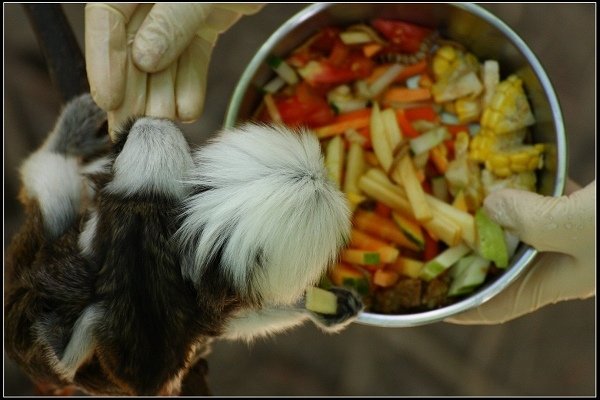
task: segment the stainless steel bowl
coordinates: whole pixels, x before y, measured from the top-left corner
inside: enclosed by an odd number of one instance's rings
[[[379,17],[394,18],[438,29],[444,36],[460,42],[481,59],[495,59],[500,63],[502,76],[516,73],[524,82],[537,122],[533,129],[534,142],[547,143],[549,150],[546,156],[544,169],[538,174],[540,194],[558,196],[563,193],[567,172],[567,148],[562,115],[556,94],[545,72],[534,54],[517,34],[503,22],[489,12],[474,4],[435,3],[359,4],[351,3],[343,4],[317,3],[302,10],[277,29],[255,55],[242,75],[231,99],[225,121],[225,126],[230,127],[251,117],[260,103],[262,96],[258,89],[274,76],[265,62],[269,55],[285,56],[321,28],[331,25],[343,26]],[[388,327],[403,327],[423,325],[436,322],[478,306],[492,298],[513,282],[531,263],[538,253],[534,248],[521,244],[506,272],[465,299],[445,307],[425,312],[397,315],[386,315],[364,312],[357,318],[360,324]]]

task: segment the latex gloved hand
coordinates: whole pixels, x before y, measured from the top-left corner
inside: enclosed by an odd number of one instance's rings
[[[241,16],[255,13],[262,8],[263,4],[157,3],[136,4],[88,3],[85,9],[85,52],[87,72],[93,98],[100,107],[107,111],[111,133],[124,120],[133,115],[145,115],[168,118],[185,122],[192,122],[200,116],[203,108],[208,66],[212,50],[219,35],[231,27]]]
[[[582,189],[570,180],[565,191],[571,195],[558,197],[547,197],[529,192],[506,189],[493,193],[486,198],[484,205],[488,215],[510,232],[515,234],[524,242],[529,244],[541,252],[534,263],[510,287],[479,307],[445,320],[447,322],[462,324],[494,324],[504,322],[534,311],[543,306],[565,300],[588,298],[595,295],[595,248],[596,244],[595,231],[595,180]]]

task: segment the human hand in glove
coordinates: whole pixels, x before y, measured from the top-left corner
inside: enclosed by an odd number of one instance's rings
[[[568,181],[566,191],[567,195],[559,197],[546,197],[534,193],[509,189],[502,190],[489,195],[484,202],[484,206],[489,216],[510,232],[517,235],[521,240],[541,252],[534,263],[512,285],[495,297],[477,308],[447,319],[446,322],[461,324],[491,324],[502,323],[534,311],[546,305],[566,300],[584,299],[595,295],[595,275],[596,271],[595,256],[596,239],[595,234],[595,180],[582,189],[574,182]]]
[[[203,3],[147,3],[143,4],[111,3],[87,3],[85,10],[85,53],[87,72],[92,96],[98,105],[108,113],[110,131],[132,115],[144,115],[167,118],[184,122],[192,122],[200,116],[203,109],[208,67],[212,50],[219,35],[227,30],[243,16],[255,13],[262,8],[263,4]]]

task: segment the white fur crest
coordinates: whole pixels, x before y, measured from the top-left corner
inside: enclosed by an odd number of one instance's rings
[[[24,187],[29,197],[37,199],[44,219],[45,228],[53,237],[61,234],[72,222],[79,207],[82,188],[82,178],[79,173],[76,159],[52,152],[42,151],[37,151],[28,158],[21,168],[21,176]]]
[[[124,195],[129,195],[141,192],[149,193],[156,192],[175,196],[179,198],[184,196],[182,181],[185,173],[192,165],[192,159],[189,146],[182,133],[175,124],[168,120],[145,117],[136,121],[130,129],[126,142],[121,152],[116,158],[113,166],[114,178],[107,186],[107,190]]]
[[[292,131],[288,128],[247,124],[239,128],[223,131],[206,146],[196,151],[194,155],[195,166],[188,183],[199,192],[187,199],[183,224],[178,234],[185,247],[193,246],[194,264],[182,272],[196,282],[201,278],[206,262],[222,249],[222,265],[226,274],[242,294],[257,295],[268,304],[288,304],[298,299],[307,286],[314,283],[337,256],[338,250],[348,236],[350,228],[349,209],[342,193],[334,187],[327,177],[318,141],[313,134],[303,131]]]

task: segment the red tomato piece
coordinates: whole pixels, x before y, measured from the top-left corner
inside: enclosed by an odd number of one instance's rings
[[[393,47],[397,48],[399,52],[408,53],[414,53],[418,52],[423,41],[427,37],[432,33],[431,29],[423,27],[413,24],[401,21],[379,18],[371,21],[371,25],[388,40],[390,41]]]
[[[290,126],[304,125],[312,128],[328,124],[335,119],[335,115],[325,98],[316,94],[306,83],[301,83],[297,85],[295,93],[289,96],[273,98],[284,123]]]

